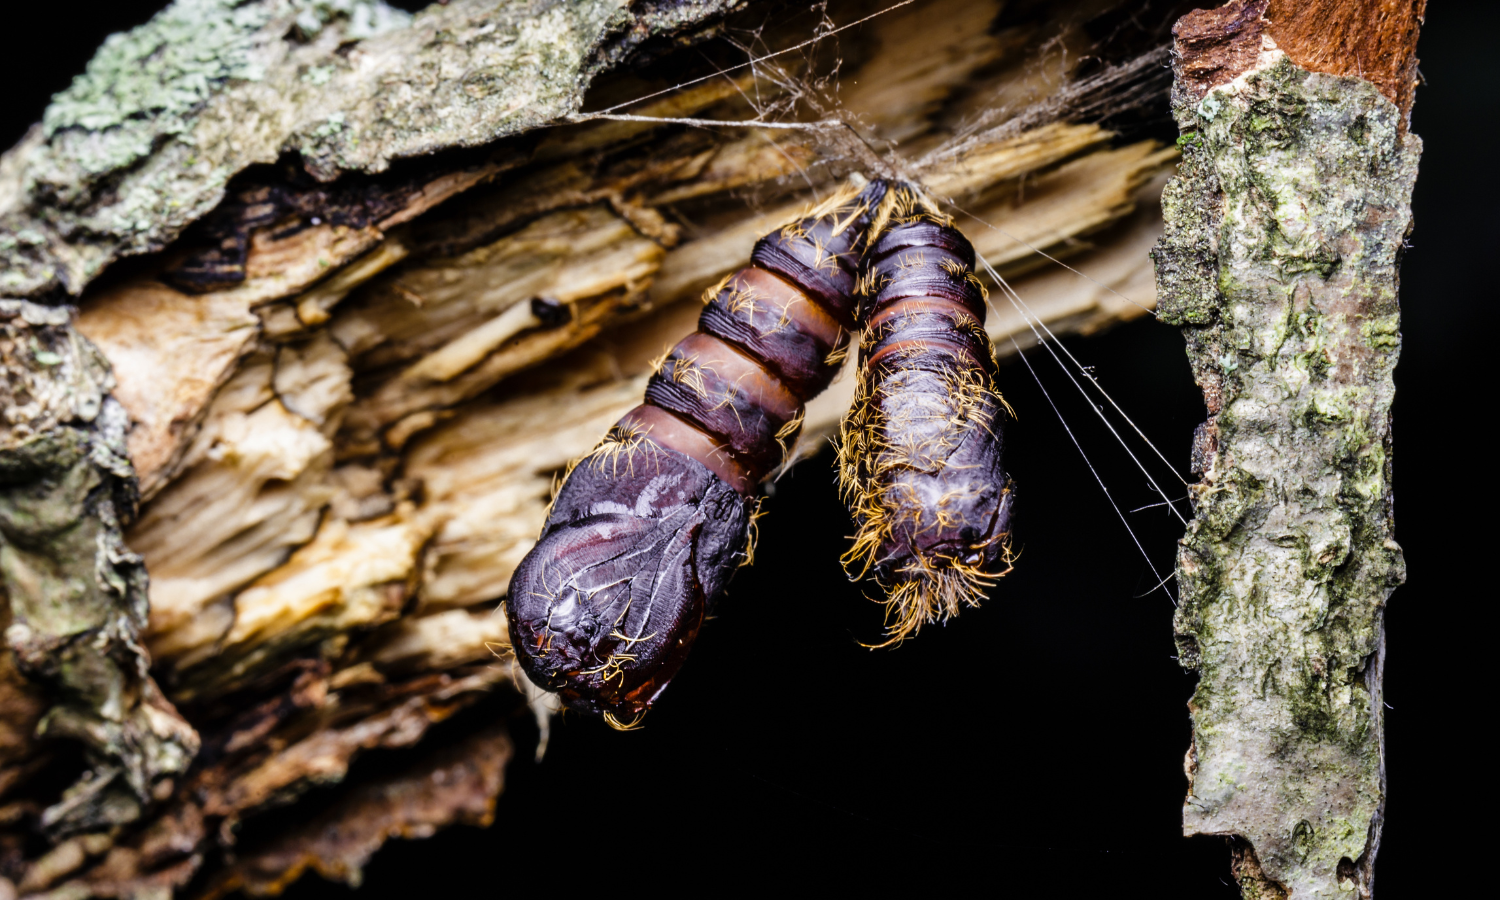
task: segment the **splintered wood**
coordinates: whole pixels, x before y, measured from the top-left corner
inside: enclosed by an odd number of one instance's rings
[[[414,628],[424,616],[493,608],[540,526],[554,475],[590,448],[617,417],[639,401],[650,358],[693,326],[700,290],[743,263],[756,238],[809,202],[796,195],[757,211],[727,191],[764,181],[773,197],[789,169],[828,179],[807,164],[819,148],[805,135],[681,133],[663,139],[648,159],[612,168],[596,154],[640,139],[648,125],[610,122],[549,136],[537,153],[545,162],[461,200],[451,220],[442,208],[391,233],[326,225],[256,232],[242,283],[194,296],[167,287],[154,270],[87,296],[78,324],[115,365],[119,396],[135,422],[129,443],[150,500],[129,537],[153,573],[150,647],[180,699],[199,698],[251,682],[331,638],[368,632],[413,656],[453,665],[483,660],[504,638],[504,626]],[[1146,141],[1122,145],[1097,125],[1054,122],[970,151],[925,175],[933,195],[947,199],[980,253],[1014,281],[1035,315],[1059,331],[1087,330],[1142,314],[1154,303],[1146,249],[1159,228],[1153,196],[1177,152]],[[1008,42],[979,28],[994,10],[957,3],[952,21],[929,10],[872,21],[873,54],[849,79],[860,87],[843,95],[846,116],[869,122],[875,136],[941,146],[944,132],[932,119],[959,120],[963,112],[943,104],[970,73],[1001,58]],[[718,83],[686,89],[670,111],[726,120],[754,112]],[[837,420],[852,383],[844,378],[809,412],[805,456]],[[1034,339],[1022,316],[997,296],[992,332],[1002,354]],[[1104,287],[1055,269],[1037,251],[1064,256],[1105,277]],[[1043,97],[1055,70],[1040,66],[1033,91]],[[885,55],[881,44],[924,47],[922,54]],[[533,300],[558,310],[559,323],[537,317]],[[444,646],[414,647],[426,634]]]
[[[510,681],[506,624],[496,605],[539,530],[557,476],[639,400],[654,357],[694,327],[704,289],[745,262],[756,239],[825,194],[859,164],[843,139],[817,129],[701,128],[600,120],[535,132],[520,142],[429,157],[360,189],[380,214],[340,220],[320,213],[295,184],[266,189],[264,173],[210,217],[211,248],[191,233],[171,249],[107,275],[83,295],[76,324],[114,366],[115,394],[132,419],[127,441],[146,502],[126,538],[151,573],[148,645],[160,685],[204,734],[204,764],[164,803],[159,821],[192,848],[248,814],[340,777],[359,751],[414,743],[434,723]],[[1146,313],[1155,303],[1148,249],[1161,229],[1158,193],[1177,151],[1075,118],[1059,97],[1091,43],[1074,19],[995,26],[1001,3],[936,0],[875,18],[839,39],[838,91],[826,77],[833,61],[792,56],[661,94],[627,113],[743,122],[768,109],[783,119],[837,117],[945,204],[982,254],[1055,332],[1087,332]],[[325,812],[318,827],[376,816],[345,846],[270,840],[215,877],[209,892],[276,890],[306,867],[355,882],[363,862],[384,837],[490,815],[470,798],[401,819],[377,793],[353,794]],[[121,838],[119,864],[72,877],[75,866],[33,881],[39,890],[74,880],[83,895],[182,883],[203,857],[150,863],[140,838]],[[845,376],[810,406],[799,457],[816,449],[847,406],[853,381]],[[1036,340],[1019,310],[992,283],[991,335],[1001,356]],[[476,738],[480,764],[462,782],[492,801],[509,745],[493,736]],[[663,87],[646,76],[622,75],[595,86],[612,103]],[[1040,254],[1066,258],[1089,279],[1060,268]],[[1025,128],[994,130],[1032,110]],[[766,34],[774,47],[807,37]],[[845,20],[874,11],[849,3]],[[419,790],[396,778],[389,792]],[[1165,108],[1165,79],[1153,101]]]

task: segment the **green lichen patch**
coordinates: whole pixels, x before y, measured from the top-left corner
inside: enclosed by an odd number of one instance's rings
[[[1171,324],[1208,325],[1216,319],[1220,301],[1217,279],[1214,211],[1217,207],[1217,185],[1200,138],[1195,131],[1191,142],[1178,141],[1183,153],[1178,173],[1163,191],[1164,236],[1152,251],[1158,278],[1158,316]]]
[[[157,139],[188,134],[205,103],[230,80],[255,80],[264,76],[265,55],[255,51],[270,38],[264,29],[277,12],[271,4],[241,4],[230,0],[178,0],[142,27],[109,37],[85,69],[47,108],[42,125],[47,138],[66,153],[81,180],[56,179],[51,185],[58,203],[65,205],[88,195],[92,177],[129,167],[150,154]]]

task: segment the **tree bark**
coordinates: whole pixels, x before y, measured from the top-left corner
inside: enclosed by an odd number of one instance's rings
[[[1055,333],[1086,333],[1145,313],[1155,300],[1147,251],[1162,229],[1157,198],[1178,151],[1117,131],[1166,95],[1164,29],[1145,28],[1112,0],[1058,5],[1041,18],[1001,20],[1002,3],[932,0],[882,14],[817,46],[694,82],[678,74],[700,57],[672,49],[715,33],[771,49],[809,41],[817,18],[760,29],[766,10],[726,21],[732,2],[638,4],[454,0],[408,18],[377,3],[179,1],[147,25],[110,43],[25,140],[0,160],[0,261],[8,390],[36,414],[10,420],[1,445],[6,650],[0,671],[0,875],[25,893],[53,891],[73,897],[276,891],[308,868],[351,882],[383,839],[490,817],[511,746],[503,730],[472,722],[518,705],[496,602],[539,529],[554,477],[641,396],[651,357],[694,327],[701,290],[744,262],[756,237],[855,170],[908,175],[965,211],[958,223]],[[314,824],[247,844],[237,826],[316,791],[330,798]],[[416,746],[418,761],[381,782],[339,785],[359,755]],[[810,452],[848,404],[847,376],[810,407],[802,453]],[[753,123],[735,128],[592,119],[581,113],[587,89],[592,109],[646,97],[623,111],[639,116]],[[1000,354],[1032,342],[1020,313],[1002,309],[988,324]],[[850,0],[827,11],[838,26],[881,11],[879,4]],[[1036,251],[1070,256],[1095,282],[1045,268]],[[457,716],[451,748],[432,750],[431,729]]]
[[[1162,198],[1167,230],[1155,253],[1162,317],[1186,326],[1190,357],[1210,414],[1195,440],[1195,516],[1179,549],[1176,629],[1181,663],[1200,677],[1191,702],[1193,740],[1185,762],[1190,784],[1183,815],[1185,833],[1229,835],[1244,897],[1370,897],[1385,800],[1382,699],[1383,608],[1404,575],[1403,554],[1393,538],[1390,411],[1400,334],[1397,276],[1421,141],[1406,131],[1415,67],[1414,46],[1423,3],[1320,3],[1317,17],[1260,0],[1238,0],[1218,9],[1190,14],[1176,25],[1174,108],[1182,130],[1183,162]],[[1367,64],[1372,81],[1354,74]]]

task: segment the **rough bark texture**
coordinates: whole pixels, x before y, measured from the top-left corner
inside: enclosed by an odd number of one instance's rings
[[[735,4],[455,2],[407,17],[373,3],[182,0],[138,30],[112,39],[36,130],[0,160],[0,285],[17,300],[4,302],[6,386],[15,399],[0,449],[6,652],[0,659],[0,886],[73,897],[279,889],[307,867],[351,882],[380,840],[487,817],[509,745],[472,721],[514,709],[504,619],[493,609],[540,527],[554,477],[641,398],[653,355],[694,328],[700,291],[747,260],[753,241],[866,159],[897,166],[1007,234],[960,215],[959,224],[1055,332],[1086,332],[1145,313],[1154,299],[1147,251],[1161,228],[1156,196],[1177,150],[1112,134],[1110,117],[1165,98],[1163,34],[1136,34],[1133,46],[1099,46],[1085,24],[1114,6],[1109,0],[1059,7],[1054,18],[999,21],[1000,2],[925,0],[839,35],[836,56],[795,55],[673,89],[697,49],[650,68],[595,78],[635,48],[661,54]],[[848,119],[869,144],[851,144],[847,129],[701,128],[608,120],[541,129],[578,108],[591,83],[595,108],[669,89],[630,113],[721,120]],[[358,755],[419,745],[437,724],[458,715],[464,758],[427,758],[380,786],[339,785]],[[315,791],[343,791],[315,830],[241,839],[240,825]],[[801,453],[814,448],[849,403],[847,376],[810,406]],[[1032,333],[1009,308],[988,321],[1003,354]],[[770,48],[807,41],[819,21],[811,17],[759,32]],[[1075,257],[1096,282],[1041,266],[1032,248]],[[876,12],[881,5],[853,0],[829,8],[837,24]],[[451,770],[453,789],[424,791],[422,777]],[[132,519],[134,476],[144,501]]]
[[[1305,70],[1254,27],[1259,51],[1250,66],[1229,65],[1237,39],[1205,40],[1205,22],[1239,28],[1242,16],[1195,17],[1192,46],[1181,45],[1176,113],[1183,130],[1184,161],[1162,197],[1167,230],[1155,253],[1162,315],[1187,327],[1189,354],[1211,416],[1196,435],[1195,466],[1204,476],[1192,492],[1197,512],[1179,549],[1177,635],[1181,662],[1200,676],[1192,701],[1193,741],[1186,762],[1190,786],[1184,810],[1185,832],[1233,836],[1234,868],[1246,897],[1369,897],[1385,799],[1381,678],[1384,604],[1405,575],[1401,551],[1394,541],[1390,476],[1392,375],[1400,345],[1397,273],[1421,142],[1403,129],[1404,113],[1371,82]],[[1192,80],[1212,70],[1232,77],[1204,91]],[[1217,47],[1218,62],[1195,60],[1202,47]]]

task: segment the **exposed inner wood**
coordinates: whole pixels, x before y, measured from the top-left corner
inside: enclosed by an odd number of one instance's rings
[[[1265,14],[1270,36],[1292,61],[1310,71],[1361,78],[1372,83],[1401,110],[1403,117],[1409,116],[1418,82],[1416,48],[1427,0],[1272,0]]]
[[[1361,78],[1371,82],[1408,117],[1417,83],[1416,45],[1427,0],[1232,0],[1220,7],[1189,12],[1172,29],[1177,41],[1177,87],[1199,99],[1216,85],[1227,83],[1252,68],[1263,49],[1263,36],[1301,67],[1316,72]]]
[[[693,327],[701,289],[744,263],[758,234],[801,210],[806,200],[788,200],[756,215],[747,210],[701,237],[669,248],[643,234],[608,201],[576,206],[563,196],[553,211],[460,254],[389,253],[410,231],[385,238],[358,257],[325,226],[280,241],[252,240],[245,284],[189,297],[146,274],[88,297],[78,324],[115,365],[144,484],[157,488],[129,537],[153,573],[150,647],[182,700],[248,682],[328,638],[398,617],[409,596],[419,611],[496,603],[539,526],[554,474],[590,448],[610,423],[639,401],[651,358]],[[1064,331],[1141,315],[1153,303],[1145,249],[1155,220],[1130,215],[1176,153],[1144,141],[1116,148],[1098,126],[1056,123],[978,150],[932,178],[934,192],[961,199],[960,221],[991,265],[1021,277],[1015,285],[1037,316]],[[1056,279],[1058,270],[1035,252],[1088,253],[1088,236],[1123,220],[1097,255],[1124,241],[1137,256],[1122,298],[1068,272],[1055,294],[1033,290]],[[846,406],[853,380],[843,379],[811,407],[801,454],[810,452]],[[996,289],[991,329],[1003,353],[1036,340],[1020,314]],[[466,215],[478,205],[513,206],[520,191],[548,191],[566,162],[470,202]],[[664,183],[684,190],[710,167],[689,165],[705,152],[696,146],[690,158],[652,157]],[[286,273],[308,257],[346,265],[300,293],[286,291]],[[254,313],[269,301],[298,309],[297,327],[268,335]],[[566,306],[566,321],[546,327],[530,311],[534,297]],[[326,318],[310,322],[301,312],[310,296]],[[284,273],[273,289],[257,283],[261,271]],[[505,379],[529,368],[531,375],[487,393]],[[478,639],[465,662],[488,654]],[[605,173],[581,193],[597,196]]]

